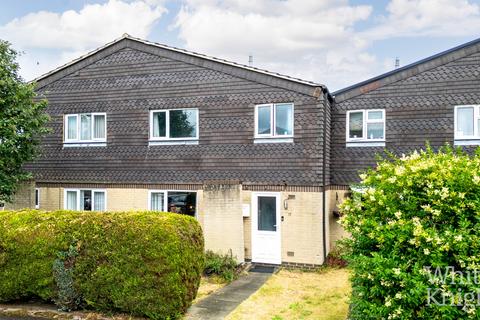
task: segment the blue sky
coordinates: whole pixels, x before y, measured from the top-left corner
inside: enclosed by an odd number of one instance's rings
[[[382,0],[378,1],[346,0],[186,0],[178,1],[154,0],[2,0],[0,7],[0,38],[10,41],[15,48],[25,53],[20,57],[21,73],[26,80],[30,80],[54,68],[121,36],[125,32],[141,38],[187,49],[247,64],[249,54],[253,54],[255,66],[325,84],[333,91],[365,79],[393,69],[395,57],[399,57],[401,66],[480,37],[480,1],[466,0]]]

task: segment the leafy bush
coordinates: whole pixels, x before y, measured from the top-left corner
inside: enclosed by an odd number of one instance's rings
[[[350,319],[479,319],[480,309],[475,308],[478,304],[479,282],[461,276],[477,272],[480,262],[480,155],[470,156],[446,146],[436,153],[429,148],[419,153],[415,152],[409,156],[381,161],[375,169],[371,169],[361,176],[363,182],[354,190],[353,197],[345,202],[342,207],[345,214],[341,222],[352,235],[351,267],[353,271]]]
[[[81,303],[90,308],[107,311],[119,311],[135,315],[143,315],[155,319],[169,319],[176,318],[187,309],[195,297],[200,281],[204,260],[202,231],[197,221],[192,217],[175,214],[154,212],[78,212],[66,211],[48,212],[26,210],[0,212],[0,301],[8,301],[38,297],[46,301],[55,301],[63,309],[71,309]]]
[[[344,239],[336,241],[335,246],[328,254],[326,262],[327,266],[337,268],[342,268],[348,266],[348,257],[351,253],[351,249],[349,246],[349,242],[347,239]]]
[[[207,250],[205,254],[205,264],[204,273],[207,275],[217,275],[221,277],[226,281],[230,282],[230,281],[234,280],[237,275],[237,267],[238,265],[235,259],[233,258],[232,253],[228,254],[219,254],[209,250]]]

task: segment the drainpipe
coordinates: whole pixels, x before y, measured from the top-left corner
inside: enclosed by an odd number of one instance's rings
[[[326,180],[327,154],[326,156],[327,148],[327,110],[328,100],[324,100],[323,108],[324,109],[323,116],[323,153],[322,176],[323,191],[322,196],[322,231],[323,253],[323,264],[325,264],[327,255],[326,234],[326,213],[327,215],[326,208],[326,186],[327,178]],[[323,94],[324,99],[328,99],[329,97],[328,92]]]

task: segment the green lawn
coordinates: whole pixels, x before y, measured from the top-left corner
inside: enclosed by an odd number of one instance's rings
[[[283,270],[273,276],[254,294],[241,304],[226,318],[227,320],[260,319],[276,320],[299,319],[332,320],[345,320],[348,312],[348,301],[351,290],[348,269],[326,269],[316,272],[289,271]]]

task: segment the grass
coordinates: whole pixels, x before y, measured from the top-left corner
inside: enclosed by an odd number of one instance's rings
[[[224,279],[219,276],[202,276],[199,289],[198,290],[196,298],[192,303],[193,304],[197,303],[198,302],[207,296],[225,286],[227,283]]]
[[[348,269],[325,269],[317,272],[307,272],[282,270],[273,276],[254,294],[237,307],[226,319],[231,320],[255,319],[282,320],[290,319],[341,320],[346,319],[348,311],[348,301],[351,290]]]

